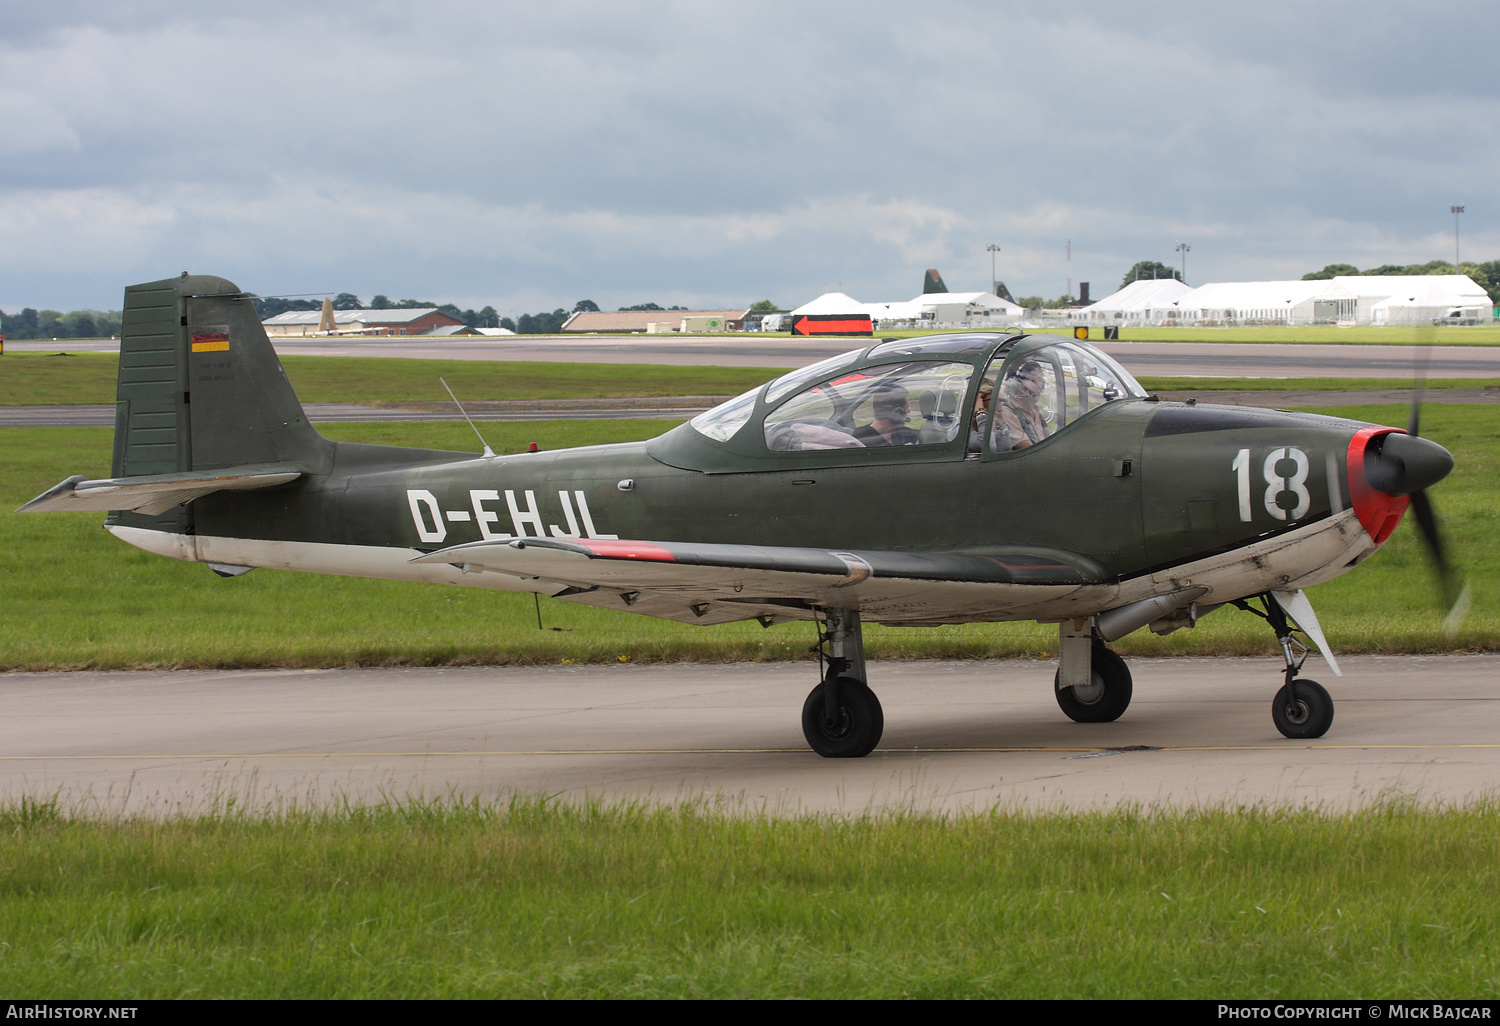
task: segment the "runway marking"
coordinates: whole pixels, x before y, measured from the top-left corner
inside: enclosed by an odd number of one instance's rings
[[[383,758],[629,755],[729,755],[752,754],[809,754],[811,750],[805,747],[782,748],[710,749],[648,749],[365,751],[235,753],[203,753],[2,755],[0,761],[109,760],[134,761],[166,760],[275,759],[356,757]],[[1500,749],[1500,743],[1484,744],[1243,745],[1162,747],[1149,750],[1156,752],[1359,750],[1477,750]],[[1046,747],[1014,746],[1002,747],[908,748],[904,747],[876,748],[876,753],[899,754],[1037,754],[1060,753],[1151,754],[1094,747]]]

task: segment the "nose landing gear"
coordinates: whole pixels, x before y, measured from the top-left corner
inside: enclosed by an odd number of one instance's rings
[[[1276,634],[1285,662],[1285,684],[1278,690],[1273,701],[1272,717],[1276,727],[1285,737],[1293,739],[1311,739],[1323,736],[1331,726],[1334,714],[1333,701],[1327,691],[1316,681],[1297,678],[1302,666],[1310,652],[1309,647],[1293,635],[1293,628],[1280,604],[1272,594],[1260,595],[1265,608],[1264,612],[1253,607],[1245,600],[1234,600],[1232,604],[1267,621]]]

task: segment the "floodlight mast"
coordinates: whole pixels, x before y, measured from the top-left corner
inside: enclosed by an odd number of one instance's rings
[[[1176,245],[1176,250],[1182,254],[1181,262],[1182,268],[1182,280],[1185,285],[1186,282],[1186,274],[1185,270],[1187,253],[1191,250],[1191,243],[1179,241]]]
[[[992,262],[992,294],[998,295],[998,284],[996,268],[996,254],[1001,251],[1001,245],[993,243],[987,246],[987,251],[991,254]]]
[[[1459,256],[1459,215],[1465,212],[1465,204],[1450,205],[1450,212],[1454,215],[1455,221],[1455,262],[1454,260],[1455,273],[1457,273],[1460,261]]]

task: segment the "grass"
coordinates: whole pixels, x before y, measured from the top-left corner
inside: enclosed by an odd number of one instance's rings
[[[438,379],[444,377],[461,400],[702,395],[736,395],[781,374],[782,370],[763,368],[618,364],[603,365],[550,362],[504,362],[356,357],[282,356],[281,361],[301,401],[359,403],[414,401],[451,402]],[[64,356],[25,353],[0,356],[0,405],[111,404],[115,401],[118,358],[115,354],[71,353]]]
[[[101,514],[18,515],[8,512],[71,473],[107,475],[112,431],[107,428],[0,428],[0,670],[81,668],[520,664],[629,660],[642,661],[781,660],[807,658],[812,630],[805,624],[694,626],[542,598],[544,630],[538,630],[533,597],[461,588],[260,570],[235,580],[220,580],[203,566],[162,559],[117,542],[100,531]],[[1456,563],[1467,570],[1475,601],[1462,633],[1451,639],[1441,629],[1442,611],[1410,516],[1386,545],[1357,570],[1313,590],[1311,596],[1332,645],[1342,652],[1500,651],[1500,522],[1494,486],[1500,471],[1500,413],[1488,407],[1431,405],[1424,410],[1424,432],[1454,451],[1458,468],[1433,492]],[[1047,655],[1055,651],[1056,628],[1028,622],[927,628],[867,627],[865,640],[871,658],[982,658]],[[1274,655],[1274,642],[1258,619],[1223,609],[1190,629],[1161,638],[1141,630],[1115,646],[1126,655]],[[487,437],[497,451],[518,451],[532,440],[547,448],[648,437],[671,425],[649,421],[487,423]],[[323,430],[334,438],[468,450],[475,446],[466,424],[329,424]],[[1401,407],[1343,407],[1331,413],[1383,423],[1405,423]]]
[[[917,814],[781,818],[710,806],[564,805],[538,798],[504,802],[404,801],[373,808],[117,821],[73,818],[34,800],[0,809],[0,989],[13,999],[611,997],[1388,999],[1495,998],[1500,990],[1500,813],[1493,804],[1433,812],[1399,802],[1340,816],[1302,810],[1120,811],[1035,815],[1003,810],[944,818]]]

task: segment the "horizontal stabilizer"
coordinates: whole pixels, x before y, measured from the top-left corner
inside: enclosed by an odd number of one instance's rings
[[[107,511],[131,510],[149,515],[156,515],[210,493],[223,490],[251,490],[272,487],[293,481],[304,473],[303,468],[288,464],[265,464],[223,468],[217,470],[161,474],[90,480],[80,475],[70,477],[19,508],[16,512]]]

